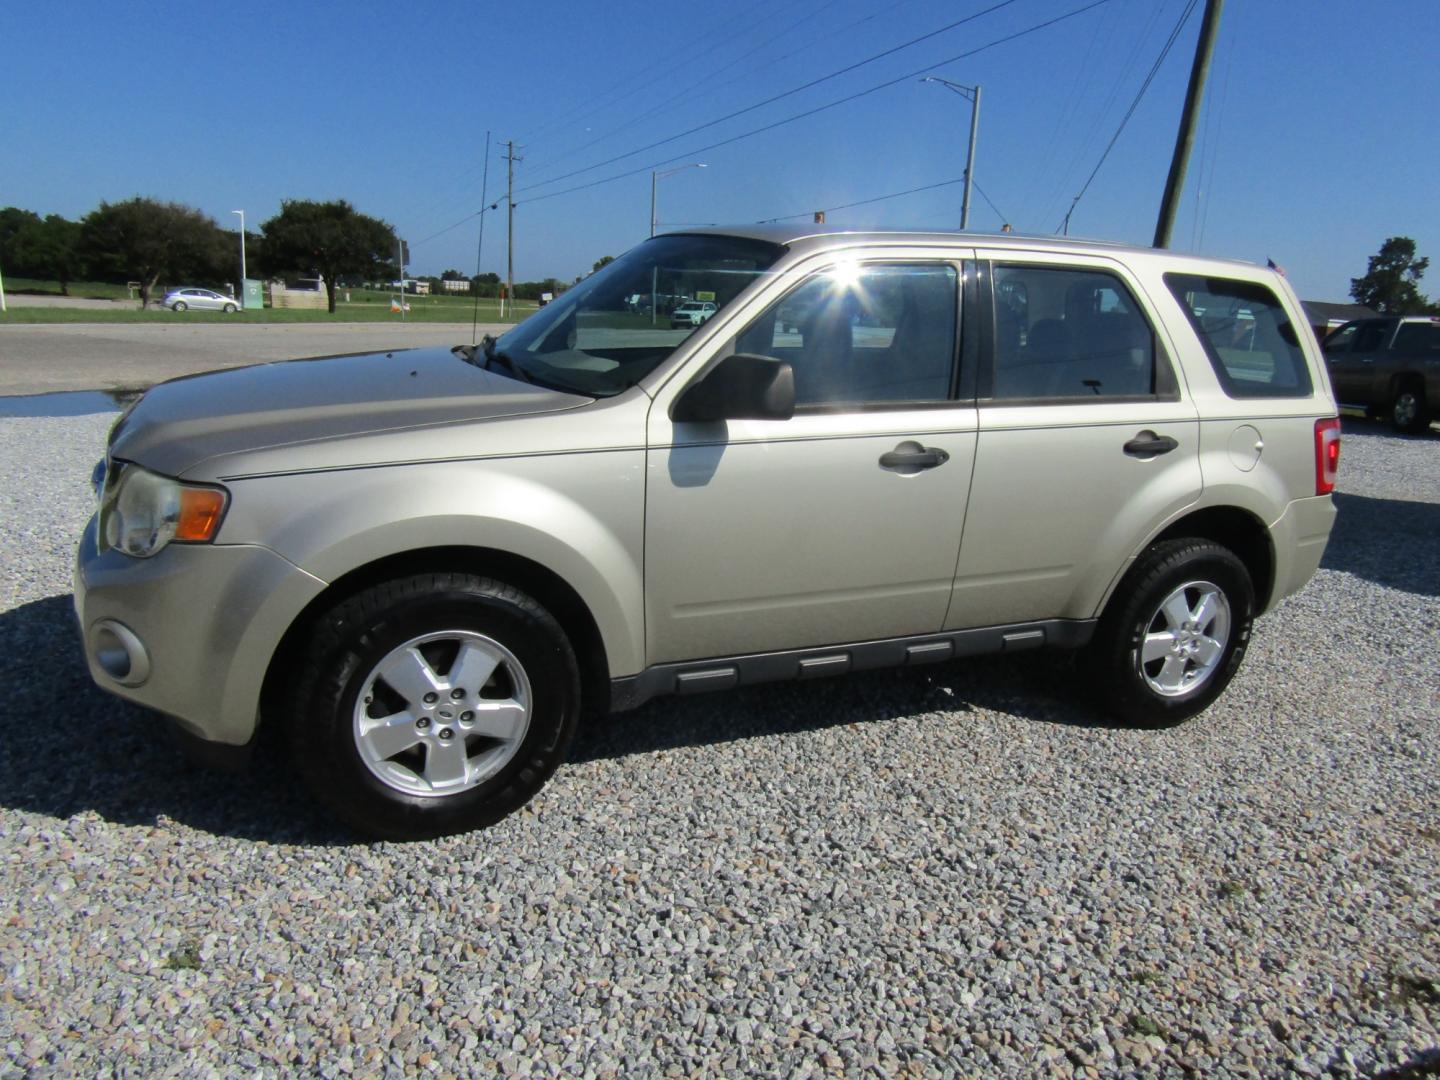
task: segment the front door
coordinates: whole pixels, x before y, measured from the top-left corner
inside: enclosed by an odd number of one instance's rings
[[[1388,320],[1365,320],[1358,323],[1348,350],[1342,346],[1351,338],[1348,326],[1336,335],[1335,344],[1340,347],[1327,352],[1327,364],[1337,402],[1381,408],[1386,404],[1386,375],[1380,363],[1395,324]]]
[[[921,260],[846,264],[820,269],[752,320],[717,355],[739,352],[767,355],[793,364],[797,393],[797,415],[786,421],[742,420],[716,424],[674,423],[664,394],[650,411],[645,566],[648,660],[650,664],[933,633],[941,629],[951,590],[974,454],[977,418],[973,402],[957,399],[961,263]],[[691,384],[702,372],[703,361],[676,383]]]

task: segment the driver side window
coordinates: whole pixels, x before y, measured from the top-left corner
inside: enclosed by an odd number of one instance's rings
[[[945,401],[950,397],[958,340],[959,276],[954,266],[938,264],[903,264],[845,265],[815,274],[759,315],[738,337],[735,351],[771,357],[790,363],[794,371],[797,407]]]

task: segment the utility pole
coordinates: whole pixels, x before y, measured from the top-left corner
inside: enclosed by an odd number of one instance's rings
[[[1222,8],[1224,0],[1207,0],[1177,137],[1154,236],[1153,247],[1168,248],[1180,197],[1183,188],[1194,138],[1194,131],[1209,71]]]
[[[397,229],[395,233],[397,252],[399,298],[398,302],[402,318],[402,322],[406,321],[406,312],[407,304],[406,300],[405,281],[404,246]]]
[[[960,228],[964,230],[968,228],[974,163],[976,148],[981,100],[981,86],[977,84],[973,89],[973,105],[963,192],[962,209]]]
[[[978,122],[981,100],[981,85],[970,87],[936,76],[926,76],[918,81],[938,83],[972,102],[972,111],[966,167],[965,171],[960,229],[964,230],[968,228],[968,223],[973,181],[973,171],[978,132]]]
[[[515,161],[524,159],[516,157],[514,153],[515,145],[513,139],[506,142],[507,152],[507,275],[506,297],[510,305],[512,316],[514,311],[513,254],[513,218],[515,205],[513,199],[513,178]]]

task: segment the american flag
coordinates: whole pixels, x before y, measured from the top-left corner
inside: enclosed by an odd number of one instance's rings
[[[1271,258],[1267,258],[1267,267],[1275,271],[1282,276],[1286,276],[1286,273],[1283,267],[1278,264]]]

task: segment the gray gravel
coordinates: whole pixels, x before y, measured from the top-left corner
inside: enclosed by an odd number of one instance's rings
[[[318,815],[275,757],[241,778],[190,770],[166,744],[158,720],[90,688],[69,630],[68,568],[73,539],[89,510],[85,481],[109,418],[0,421],[0,859],[0,1061],[17,1074],[485,1074],[568,1076],[764,1074],[1347,1076],[1440,1068],[1440,816],[1437,812],[1440,608],[1440,436],[1400,439],[1347,420],[1339,530],[1316,581],[1258,625],[1245,670],[1209,714],[1176,731],[1118,731],[1068,695],[1069,669],[1051,657],[993,660],[655,703],[583,733],[568,764],[532,806],[488,832],[424,845],[358,844]]]

